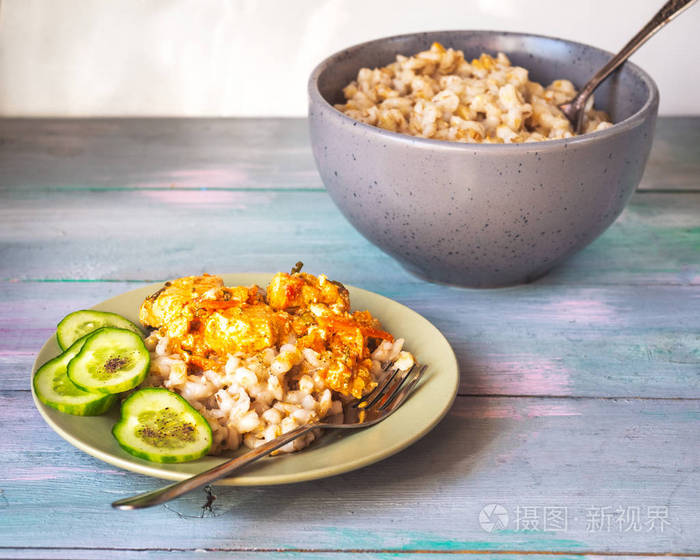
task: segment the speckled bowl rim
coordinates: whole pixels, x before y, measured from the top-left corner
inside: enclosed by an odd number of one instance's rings
[[[587,44],[551,36],[536,34],[502,31],[483,30],[438,30],[410,33],[390,36],[359,43],[334,53],[319,63],[311,73],[308,83],[308,93],[311,101],[331,109],[330,116],[341,122],[352,123],[360,129],[397,142],[424,148],[436,148],[467,152],[520,151],[549,151],[561,149],[565,146],[582,145],[617,136],[641,124],[658,103],[659,99],[658,87],[650,75],[629,60],[624,65],[633,71],[648,87],[650,94],[642,107],[634,114],[606,129],[568,138],[533,142],[505,144],[471,143],[463,143],[445,140],[418,137],[387,130],[355,120],[338,110],[323,97],[318,88],[318,77],[340,57],[367,46],[406,38],[444,33],[465,34],[473,33],[497,35],[507,37],[535,38],[559,41],[567,45],[591,49],[612,57],[613,53]]]

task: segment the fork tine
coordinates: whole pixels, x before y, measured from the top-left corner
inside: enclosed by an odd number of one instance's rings
[[[373,407],[377,409],[386,402],[387,396],[391,394],[401,387],[406,380],[410,375],[414,369],[416,364],[415,363],[407,370],[400,370],[396,368],[389,379],[384,383],[382,389],[363,409],[367,410]]]
[[[403,385],[406,380],[416,366],[415,362],[411,367],[406,370],[395,369],[390,378],[383,384],[382,389],[372,400],[363,407],[366,410],[373,407],[376,408],[386,402],[386,398]]]
[[[427,364],[422,365],[414,375],[410,382],[402,389],[401,386],[405,380],[409,377],[415,366],[414,364],[402,381],[395,389],[392,394],[388,397],[386,401],[379,406],[379,411],[386,410],[396,399],[396,407],[400,406],[423,376],[424,373],[427,368]]]
[[[375,404],[375,409],[381,409],[388,399],[398,391],[404,384],[408,378],[410,378],[412,373],[416,366],[415,362],[409,369],[400,371],[398,378],[391,386],[387,386],[381,397]]]
[[[378,383],[377,386],[359,400],[352,405],[353,408],[357,408],[366,403],[367,399],[371,398],[378,392],[380,388],[383,384],[389,377],[389,375],[385,375]],[[392,364],[389,360],[382,368],[382,372],[387,372]]]
[[[386,375],[384,378],[371,392],[366,395],[359,401],[352,405],[355,408],[367,409],[378,401],[383,395],[386,389],[400,370],[396,367],[391,373]],[[382,370],[386,372],[392,364],[390,361]]]

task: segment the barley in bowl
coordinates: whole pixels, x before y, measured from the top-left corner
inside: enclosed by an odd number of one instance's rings
[[[335,105],[338,110],[359,121],[392,131],[427,138],[464,142],[499,143],[530,142],[574,137],[571,124],[557,106],[574,98],[577,92],[569,80],[559,78],[546,87],[529,80],[528,69],[512,65],[505,54],[499,52],[495,58],[485,53],[470,62],[466,61],[462,51],[444,47],[434,42],[430,49],[409,57],[398,54],[395,62],[382,68],[361,68],[355,81],[342,89],[347,103]],[[600,130],[613,126],[605,112],[592,109],[592,96],[584,122],[584,133]]]

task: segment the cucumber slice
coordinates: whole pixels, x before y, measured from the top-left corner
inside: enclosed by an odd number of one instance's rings
[[[141,330],[135,324],[121,316],[114,313],[91,310],[82,310],[71,313],[63,318],[58,325],[56,334],[58,343],[63,351],[74,343],[77,340],[90,333],[102,327],[113,327],[131,330],[140,335],[142,334]]]
[[[81,350],[68,364],[68,378],[82,390],[98,393],[120,393],[136,387],[144,380],[150,366],[150,355],[139,335],[129,330],[110,327],[105,327],[88,336]]]
[[[112,432],[121,447],[130,454],[150,461],[162,463],[176,463],[194,460],[206,455],[212,445],[212,431],[205,418],[181,396],[164,388],[145,388],[134,393],[122,403],[121,418],[113,428]]]
[[[37,370],[33,380],[34,390],[39,400],[46,405],[65,413],[84,416],[101,414],[107,411],[117,399],[114,395],[92,393],[84,391],[73,384],[67,376],[67,367],[70,361],[78,354],[87,339],[83,338],[74,343],[59,356],[48,361]]]

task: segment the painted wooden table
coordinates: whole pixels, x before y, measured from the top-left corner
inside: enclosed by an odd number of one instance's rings
[[[427,558],[450,552],[490,559],[700,556],[700,119],[660,119],[652,155],[643,182],[617,223],[581,253],[537,283],[510,289],[475,291],[428,284],[414,277],[356,233],[333,206],[314,169],[305,120],[0,120],[0,558],[220,558],[236,552],[243,558]],[[32,360],[61,317],[141,284],[199,272],[282,271],[302,259],[310,272],[321,272],[398,300],[427,317],[446,335],[457,353],[461,371],[460,393],[448,417],[427,437],[392,458],[358,471],[320,481],[277,487],[213,488],[213,503],[203,490],[165,506],[139,512],[112,511],[110,501],[159,486],[161,481],[114,468],[75,449],[51,431],[34,408],[29,389]]]

